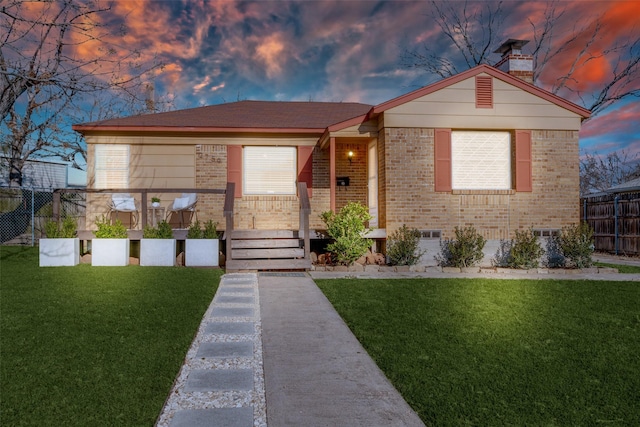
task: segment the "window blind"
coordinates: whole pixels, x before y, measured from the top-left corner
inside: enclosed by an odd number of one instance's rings
[[[130,150],[128,145],[101,144],[95,146],[95,163],[94,167],[95,173],[94,188],[101,189],[116,188],[128,188],[129,182],[129,156]]]
[[[511,145],[509,132],[475,131],[453,131],[451,138],[452,170],[452,188],[463,190],[500,190],[511,189]]]
[[[296,147],[250,146],[244,147],[243,158],[243,178],[244,194],[251,195],[292,195],[296,194]]]

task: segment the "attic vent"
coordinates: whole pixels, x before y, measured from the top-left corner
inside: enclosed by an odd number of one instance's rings
[[[476,108],[493,108],[493,94],[492,77],[488,76],[476,76]]]

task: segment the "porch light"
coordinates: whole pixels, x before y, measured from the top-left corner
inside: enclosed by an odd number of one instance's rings
[[[349,151],[347,155],[348,158],[350,162],[350,164],[352,163],[353,155],[354,155],[353,151]]]

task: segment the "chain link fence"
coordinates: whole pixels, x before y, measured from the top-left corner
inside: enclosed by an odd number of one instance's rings
[[[16,188],[0,187],[0,245],[25,245],[34,246],[39,238],[43,237],[46,222],[53,218],[53,193],[51,189],[26,188]],[[86,193],[80,189],[76,192],[67,192],[61,193],[60,218],[71,216],[76,218],[78,222],[78,229],[84,229],[86,202]]]

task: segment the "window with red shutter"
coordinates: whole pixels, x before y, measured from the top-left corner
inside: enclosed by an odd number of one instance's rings
[[[436,192],[447,192],[452,190],[451,171],[452,171],[451,154],[451,129],[435,129],[434,146],[434,161],[435,189]]]
[[[532,192],[532,156],[531,131],[527,130],[515,130],[515,153],[516,163],[515,167],[516,171],[516,191],[525,192]]]

